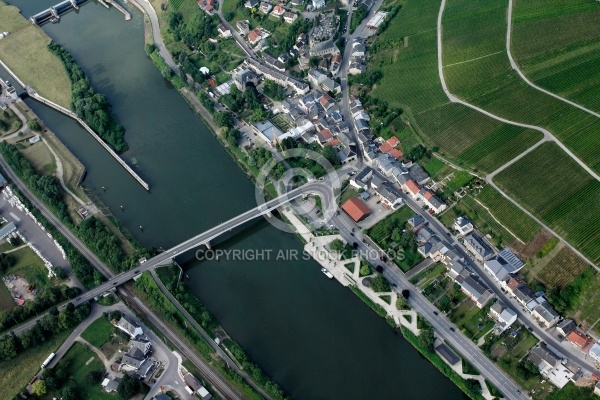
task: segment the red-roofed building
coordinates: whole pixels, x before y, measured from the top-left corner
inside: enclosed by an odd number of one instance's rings
[[[285,9],[281,6],[280,5],[276,5],[271,13],[274,17],[280,17],[285,13]]]
[[[399,160],[403,158],[403,154],[400,150],[396,149],[393,149],[389,151],[388,154],[397,160]]]
[[[199,0],[198,2],[198,6],[203,10],[208,13],[212,13],[214,2],[214,0]]]
[[[569,333],[566,337],[567,340],[575,346],[581,349],[585,348],[594,342],[594,340],[588,336],[581,332],[576,329]]]
[[[406,183],[402,185],[402,189],[409,192],[414,199],[418,196],[420,188],[419,187],[416,182],[411,179],[408,179]]]
[[[394,148],[400,144],[400,142],[397,137],[393,136],[386,141],[390,144],[390,146]]]
[[[256,29],[255,29],[248,33],[248,41],[251,45],[255,45],[262,37],[261,33]]]
[[[356,222],[358,222],[369,216],[372,212],[360,198],[351,198],[342,205],[342,209]]]
[[[388,153],[391,149],[392,151],[392,147],[388,142],[384,142],[380,147],[379,150],[384,153]]]
[[[339,145],[340,143],[340,141],[336,138],[326,143],[326,145],[335,146]]]

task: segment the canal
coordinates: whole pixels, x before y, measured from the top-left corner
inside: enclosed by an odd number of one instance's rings
[[[66,14],[58,24],[45,24],[43,29],[74,56],[99,92],[107,96],[126,131],[130,150],[122,156],[128,162],[136,161],[138,173],[152,185],[149,193],[137,183],[82,129],[70,119],[32,100],[26,101],[88,169],[85,181],[143,245],[167,248],[254,206],[254,187],[180,95],[165,81],[144,52],[143,16],[128,5],[134,19],[127,22],[117,10],[107,10],[95,2],[89,2],[78,11]],[[190,262],[186,264],[189,286],[215,315],[233,339],[239,342],[257,363],[295,399],[347,398],[460,399],[463,394],[349,290],[323,276],[317,263],[311,260],[279,261],[252,261]],[[223,245],[240,249],[301,250],[302,244],[292,235],[280,232],[262,221]],[[11,0],[27,17],[52,5],[54,1]]]

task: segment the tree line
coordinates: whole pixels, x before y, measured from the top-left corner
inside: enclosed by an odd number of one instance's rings
[[[26,320],[36,314],[42,312],[55,305],[78,295],[81,291],[76,287],[68,287],[67,285],[61,284],[61,285],[49,287],[42,289],[40,293],[32,300],[25,302],[23,306],[18,307],[8,310],[0,311],[0,330],[6,330]]]
[[[76,308],[72,303],[68,303],[66,307],[60,312],[55,308],[45,315],[31,328],[18,336],[11,332],[0,338],[0,360],[10,360],[16,358],[22,351],[36,347],[51,337],[65,330],[74,328],[76,326],[88,316],[91,310],[89,304],[84,304]]]
[[[49,50],[54,54],[59,57],[65,67],[71,83],[71,88],[72,92],[71,107],[77,115],[87,123],[98,135],[118,152],[122,152],[127,150],[128,146],[124,138],[125,133],[124,129],[112,112],[111,107],[106,97],[98,93],[92,88],[88,79],[83,71],[77,64],[74,58],[59,44],[52,42],[48,46]]]

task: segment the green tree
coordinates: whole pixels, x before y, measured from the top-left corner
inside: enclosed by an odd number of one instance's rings
[[[402,296],[398,296],[396,302],[396,308],[399,310],[403,310],[408,308],[408,303],[406,299]]]
[[[226,112],[219,112],[214,114],[213,117],[216,124],[220,127],[227,127],[229,128],[233,126],[233,120],[232,116],[230,112],[224,111]]]
[[[418,337],[419,344],[428,351],[433,351],[435,340],[434,331],[430,324],[425,321],[424,326],[421,330]]]
[[[96,371],[90,371],[87,376],[87,379],[89,383],[94,384],[100,383],[104,373],[104,371],[98,370]]]
[[[46,394],[47,392],[46,382],[44,380],[38,379],[32,386],[32,393],[38,396],[42,396]]]
[[[145,387],[144,384],[138,381],[129,375],[125,375],[121,380],[118,385],[117,392],[120,398],[124,400],[128,400],[130,398],[143,391]]]
[[[0,255],[0,274],[3,274],[6,270],[10,268],[14,265],[16,261],[13,255],[2,253]]]
[[[473,394],[479,394],[482,392],[482,388],[480,383],[478,380],[472,379],[467,379],[466,382],[467,391]]]
[[[314,67],[318,66],[319,62],[319,57],[313,56],[314,57],[310,57],[309,61],[309,65],[310,67]]]
[[[333,146],[326,146],[323,150],[323,155],[334,167],[337,166],[341,165],[340,159],[339,158]]]
[[[370,285],[371,289],[376,292],[387,292],[391,291],[389,283],[386,278],[381,275],[377,275],[377,276],[372,279],[371,278]]]
[[[41,126],[38,120],[36,119],[31,119],[33,120],[28,120],[27,123],[28,128],[34,131],[41,131]]]
[[[334,239],[329,245],[330,249],[338,253],[342,253],[344,251],[345,247],[345,245],[343,241],[339,239]]]
[[[360,268],[359,272],[361,276],[366,276],[371,274],[372,272],[370,265],[363,263]]]

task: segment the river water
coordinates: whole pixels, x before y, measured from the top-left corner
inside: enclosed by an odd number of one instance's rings
[[[252,184],[178,93],[165,81],[144,52],[143,19],[141,14],[128,5],[134,19],[127,22],[117,10],[107,10],[95,2],[88,2],[78,11],[63,16],[59,24],[46,24],[43,29],[74,56],[99,92],[107,96],[126,131],[130,150],[122,156],[129,162],[136,159],[140,175],[151,184],[151,192],[147,192],[114,161],[86,132],[70,119],[32,100],[26,101],[88,169],[85,181],[143,245],[167,248],[254,206],[254,189]],[[251,261],[191,261],[184,265],[190,278],[186,283],[215,315],[231,337],[242,345],[256,362],[294,398],[303,399],[343,398],[459,399],[463,394],[349,290],[323,276],[314,260],[278,261]],[[271,256],[281,249],[302,250],[302,244],[292,235],[280,232],[263,221],[223,244],[230,248],[272,250]],[[53,5],[53,0],[11,0],[27,17]]]

